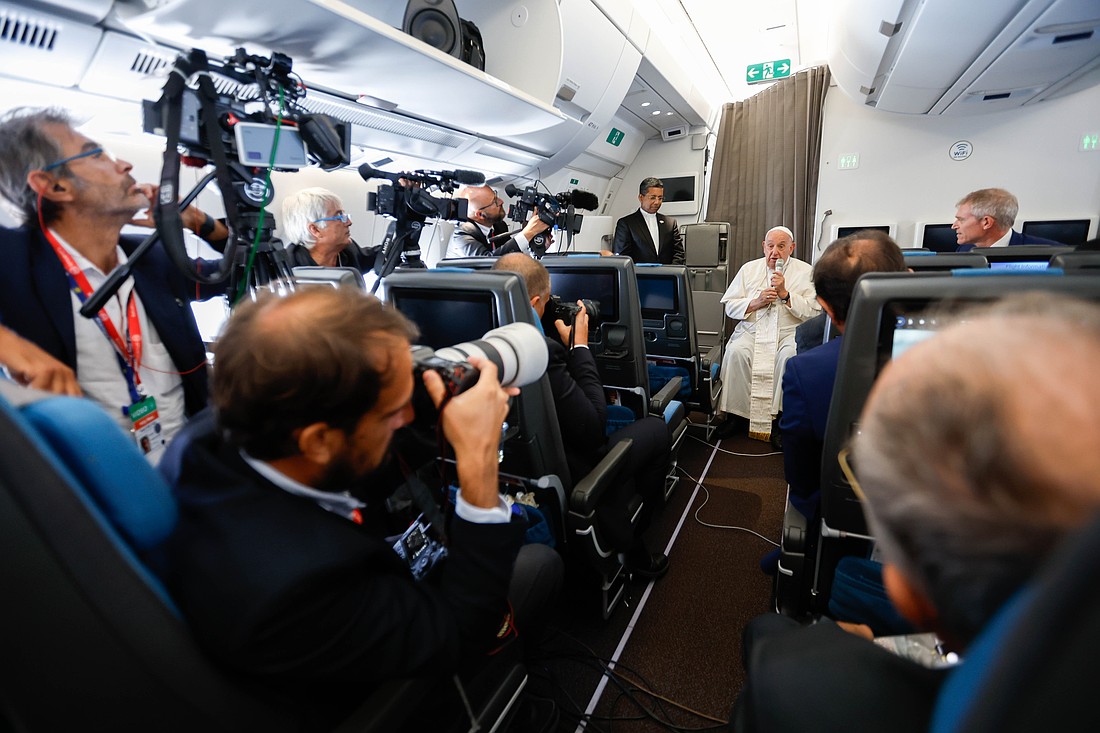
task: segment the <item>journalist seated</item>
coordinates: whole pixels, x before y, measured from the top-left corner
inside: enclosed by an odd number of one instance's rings
[[[351,219],[344,209],[341,199],[335,193],[323,188],[316,187],[303,189],[286,197],[282,205],[283,227],[290,242],[286,248],[290,266],[353,267],[364,273],[373,268],[375,255],[363,252],[351,237]]]
[[[423,387],[437,406],[444,402],[445,386],[434,370],[416,379],[409,347],[417,329],[398,312],[357,291],[318,289],[241,305],[232,316],[220,341],[213,385],[213,412],[189,425],[161,464],[181,506],[180,522],[167,547],[166,581],[201,645],[218,661],[287,701],[297,702],[321,728],[346,715],[384,679],[429,675],[444,679],[455,670],[481,666],[486,656],[528,630],[533,611],[547,605],[560,583],[560,558],[544,545],[521,546],[524,532],[498,494],[497,453],[501,428],[514,389],[501,388],[494,364],[470,358],[481,374],[474,386],[443,405],[440,425],[455,454],[458,491],[452,519],[447,526],[446,557],[421,581],[412,557],[419,544],[384,538],[385,505],[373,471],[386,463],[394,432],[413,419],[413,392]]]
[[[587,474],[612,445],[625,439],[633,439],[627,469],[628,480],[618,483],[596,511],[601,529],[623,556],[628,570],[641,577],[660,578],[668,571],[669,559],[662,553],[652,553],[646,547],[641,536],[653,507],[663,499],[664,478],[669,463],[671,439],[665,421],[655,417],[647,417],[630,424],[607,436],[607,403],[595,360],[588,347],[589,314],[583,302],[568,305],[551,296],[549,271],[540,262],[522,254],[512,253],[499,258],[493,269],[516,272],[524,278],[532,306],[545,331],[555,335],[546,337],[549,355],[547,373],[570,472],[575,478]],[[636,492],[644,498],[647,515],[632,526],[628,512],[628,502]]]

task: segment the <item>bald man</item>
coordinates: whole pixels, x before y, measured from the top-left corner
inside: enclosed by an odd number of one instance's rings
[[[545,231],[550,227],[533,212],[522,231],[503,241],[499,241],[494,245],[489,238],[509,231],[505,221],[506,209],[503,201],[490,186],[466,186],[455,195],[468,201],[468,220],[455,228],[448,246],[446,258],[480,256],[499,256],[513,252],[532,253],[531,242],[539,234]],[[543,251],[535,251],[540,257]]]
[[[820,312],[812,280],[812,266],[793,257],[796,245],[792,231],[780,225],[769,230],[762,243],[763,256],[742,266],[721,299],[726,316],[738,321],[726,347],[721,372],[723,386],[717,410],[727,414],[727,426],[720,433],[724,438],[738,421],[729,415],[749,420],[749,437],[770,440],[774,420],[782,406],[782,381],[785,364],[796,352],[795,327]]]
[[[855,441],[853,461],[871,528],[883,557],[885,587],[896,608],[920,630],[935,632],[951,651],[963,652],[999,610],[1036,572],[1058,544],[1100,512],[1100,387],[1087,370],[1062,370],[1057,380],[1050,379],[1050,363],[1085,364],[1100,360],[1100,309],[1093,304],[1045,293],[1025,294],[969,314],[939,334],[915,346],[887,366],[869,396]],[[896,656],[828,621],[801,628],[792,620],[772,615],[753,620],[745,634],[754,637],[746,658],[749,681],[735,710],[736,731],[862,730],[926,731],[943,673]],[[796,628],[757,635],[762,626],[778,626],[777,619]],[[790,705],[790,690],[798,690],[799,706]]]

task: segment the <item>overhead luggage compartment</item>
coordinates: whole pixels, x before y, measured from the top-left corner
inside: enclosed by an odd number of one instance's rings
[[[1013,108],[1051,98],[1100,82],[1100,7],[1095,0],[972,0],[962,3],[951,0],[848,0],[836,9],[830,33],[830,67],[841,89],[858,101],[881,110],[917,114],[967,114]]]

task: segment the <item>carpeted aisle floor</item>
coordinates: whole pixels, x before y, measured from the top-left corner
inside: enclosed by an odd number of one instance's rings
[[[671,565],[668,575],[652,585],[632,583],[627,597],[606,623],[591,611],[586,595],[595,592],[590,588],[571,589],[563,599],[559,625],[548,644],[548,659],[531,673],[536,689],[553,691],[562,714],[558,731],[575,731],[579,715],[587,709],[603,674],[598,660],[610,660],[620,645],[619,674],[606,682],[587,730],[632,733],[667,730],[658,720],[689,728],[704,728],[718,723],[683,712],[635,691],[624,692],[622,678],[645,681],[651,690],[675,702],[724,722],[743,682],[740,635],[747,620],[769,610],[772,580],[761,572],[758,560],[775,546],[748,532],[701,525],[740,526],[776,540],[780,534],[785,490],[781,457],[767,444],[740,435],[720,442],[721,452],[699,440],[702,432],[692,429],[680,453],[681,483],[646,535],[652,548],[665,548],[676,535],[669,553]],[[632,700],[639,700],[651,711],[647,714]],[[644,600],[643,610],[635,620],[636,610]],[[630,623],[629,638],[621,643]],[[731,455],[724,450],[753,456]]]

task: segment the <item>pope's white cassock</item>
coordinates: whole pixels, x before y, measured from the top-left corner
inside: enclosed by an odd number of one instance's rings
[[[794,334],[797,325],[821,312],[812,281],[812,266],[792,257],[787,259],[783,271],[786,289],[790,295],[789,303],[778,302],[747,314],[748,304],[769,286],[773,271],[767,267],[767,257],[761,257],[742,266],[721,299],[726,316],[738,321],[726,347],[721,369],[722,389],[718,406],[720,411],[734,414],[750,419],[750,437],[766,440],[770,437],[772,420],[782,408],[782,377],[786,361],[796,353]]]

